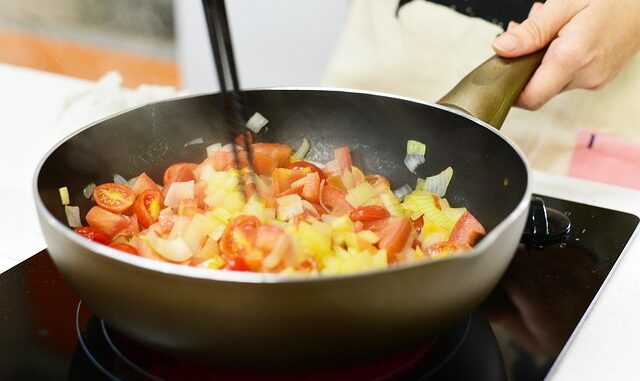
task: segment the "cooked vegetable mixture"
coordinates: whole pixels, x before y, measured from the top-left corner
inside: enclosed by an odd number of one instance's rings
[[[352,163],[349,149],[345,146],[334,151],[334,160],[321,164],[303,160],[310,143],[306,140],[294,156],[290,147],[284,144],[252,143],[254,174],[249,170],[246,151],[239,151],[240,170],[234,168],[234,156],[230,146],[212,145],[207,148],[208,157],[201,163],[176,163],[166,169],[161,184],[143,173],[133,179],[98,185],[91,184],[84,190],[96,203],[86,214],[87,226],[76,227],[75,231],[87,238],[125,252],[158,260],[213,269],[279,273],[340,274],[387,267],[395,263],[423,260],[435,260],[468,250],[486,231],[466,208],[453,208],[443,196],[454,172],[450,167],[437,175],[418,180],[415,191],[405,184],[395,195],[387,179],[378,175],[366,175]],[[425,148],[411,141],[408,150],[411,171],[424,160]]]

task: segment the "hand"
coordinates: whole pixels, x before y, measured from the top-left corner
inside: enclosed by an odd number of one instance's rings
[[[505,57],[516,57],[528,54],[545,47],[549,46],[540,66],[524,89],[516,103],[520,107],[532,110],[538,109],[554,96],[564,91],[577,88],[590,89],[599,89],[612,80],[625,64],[640,48],[640,0],[547,0],[545,4],[535,3],[527,19],[522,24],[510,23],[509,28],[493,42],[493,48],[498,55]]]

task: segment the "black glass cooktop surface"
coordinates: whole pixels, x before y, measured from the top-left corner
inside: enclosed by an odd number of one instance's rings
[[[484,380],[533,381],[545,378],[632,236],[638,224],[638,217],[629,214],[542,196],[547,206],[559,210],[571,219],[571,231],[564,241],[542,248],[520,247],[499,285],[485,303],[469,316],[456,324],[450,332],[423,345],[385,359],[338,369],[319,370],[303,373],[261,373],[245,370],[218,369],[170,358],[140,345],[114,331],[100,317],[93,314],[64,282],[45,250],[0,275],[0,380],[194,380],[213,379],[252,380],[329,380]]]

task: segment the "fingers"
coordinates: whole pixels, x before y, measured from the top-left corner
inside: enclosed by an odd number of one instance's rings
[[[538,3],[534,4],[530,13],[530,17],[518,26],[512,28],[498,37],[493,43],[493,47],[497,54],[506,57],[515,57],[528,54],[541,49],[549,44],[556,36],[559,31],[569,20],[586,6],[585,0],[572,1],[556,0],[549,0],[544,4]]]
[[[572,80],[575,73],[575,68],[567,67],[566,61],[558,58],[556,52],[556,47],[552,44],[540,65],[521,93],[516,103],[516,106],[531,110],[536,110],[541,107],[554,96],[564,90]]]
[[[528,17],[532,17],[543,5],[543,3],[539,2],[535,2],[532,6],[528,15]]]

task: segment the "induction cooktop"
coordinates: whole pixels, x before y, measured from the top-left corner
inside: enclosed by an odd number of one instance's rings
[[[546,207],[555,209],[570,219],[569,233],[543,244],[533,244],[528,240],[520,246],[500,283],[482,306],[460,321],[446,334],[432,339],[420,346],[385,358],[339,368],[302,371],[261,372],[253,370],[220,368],[170,357],[139,344],[114,330],[102,319],[93,313],[65,283],[45,250],[0,275],[0,379],[7,380],[291,380],[486,380],[531,381],[542,380],[550,375],[563,350],[579,330],[580,321],[587,315],[597,293],[611,272],[637,227],[639,217],[621,212],[549,197],[539,196]]]

